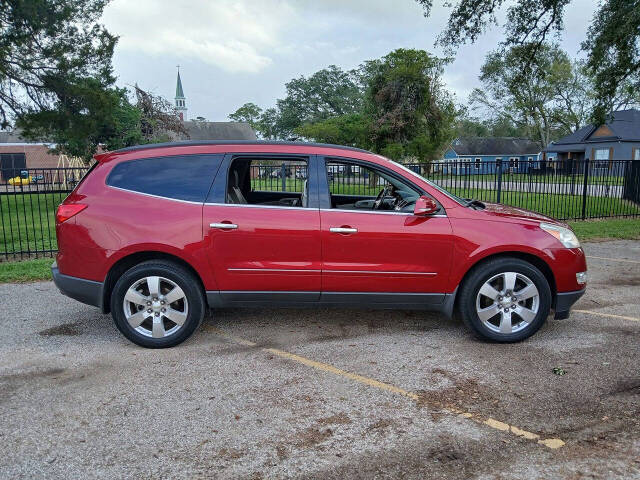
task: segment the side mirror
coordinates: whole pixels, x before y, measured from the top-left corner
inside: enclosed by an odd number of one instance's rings
[[[430,215],[434,213],[438,210],[438,206],[436,202],[431,198],[427,196],[420,196],[416,201],[414,209],[414,215],[419,216],[426,216]]]

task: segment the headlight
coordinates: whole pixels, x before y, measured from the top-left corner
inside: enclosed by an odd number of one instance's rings
[[[580,248],[580,243],[576,236],[570,229],[563,227],[555,225],[542,222],[540,224],[540,228],[553,236],[562,243],[564,247],[569,248]]]

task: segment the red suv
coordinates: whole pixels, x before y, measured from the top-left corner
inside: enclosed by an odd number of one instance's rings
[[[207,307],[320,306],[436,310],[450,317],[455,310],[477,336],[499,342],[520,341],[538,331],[553,308],[556,318],[567,318],[571,305],[585,292],[586,260],[576,236],[565,224],[526,210],[459,198],[399,164],[364,150],[325,144],[262,142],[186,142],[133,147],[96,156],[97,163],[58,209],[56,226],[59,250],[53,269],[54,281],[63,294],[111,313],[118,328],[129,340],[146,347],[169,347],[186,340],[199,325]]]

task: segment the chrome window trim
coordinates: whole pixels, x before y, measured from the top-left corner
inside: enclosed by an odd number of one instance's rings
[[[208,202],[203,205],[210,206],[215,206],[238,207],[259,208],[270,209],[274,209],[297,210],[316,211],[319,209],[317,208],[291,206],[261,205],[257,204],[236,204],[224,203],[212,202]]]
[[[316,210],[331,212],[345,212],[363,214],[377,214],[414,216],[414,214],[410,212],[380,211],[365,211],[345,209],[338,209],[332,208],[328,209],[324,209],[305,207],[298,207],[292,206],[292,207],[268,205],[250,204],[233,204],[214,202],[208,202],[203,205],[210,206],[241,207],[256,208],[273,209],[296,210],[318,211]],[[438,214],[422,217],[420,218],[426,218],[439,217],[437,218],[447,217],[447,214]]]
[[[414,216],[414,213],[410,212],[383,211],[367,211],[361,210],[341,209],[331,208],[329,209],[320,209],[321,211],[332,212],[345,212],[363,214],[376,214],[397,215]],[[432,215],[421,217],[419,218],[436,217],[447,217],[447,214],[435,214],[437,215]]]
[[[121,191],[132,193],[149,197],[163,199],[178,202],[197,205],[203,206],[203,202],[198,202],[179,199],[142,192],[137,191],[123,188],[105,184],[109,188]]]

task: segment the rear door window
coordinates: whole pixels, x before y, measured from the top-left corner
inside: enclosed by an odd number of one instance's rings
[[[138,159],[124,162],[115,166],[107,179],[106,185],[136,192],[174,199],[197,202],[204,202],[205,198],[223,159],[224,155],[185,155],[178,156]]]
[[[244,204],[287,207],[308,207],[308,164],[306,159],[290,158],[258,157],[260,158],[235,158],[231,163],[228,176],[226,202],[232,204]]]

